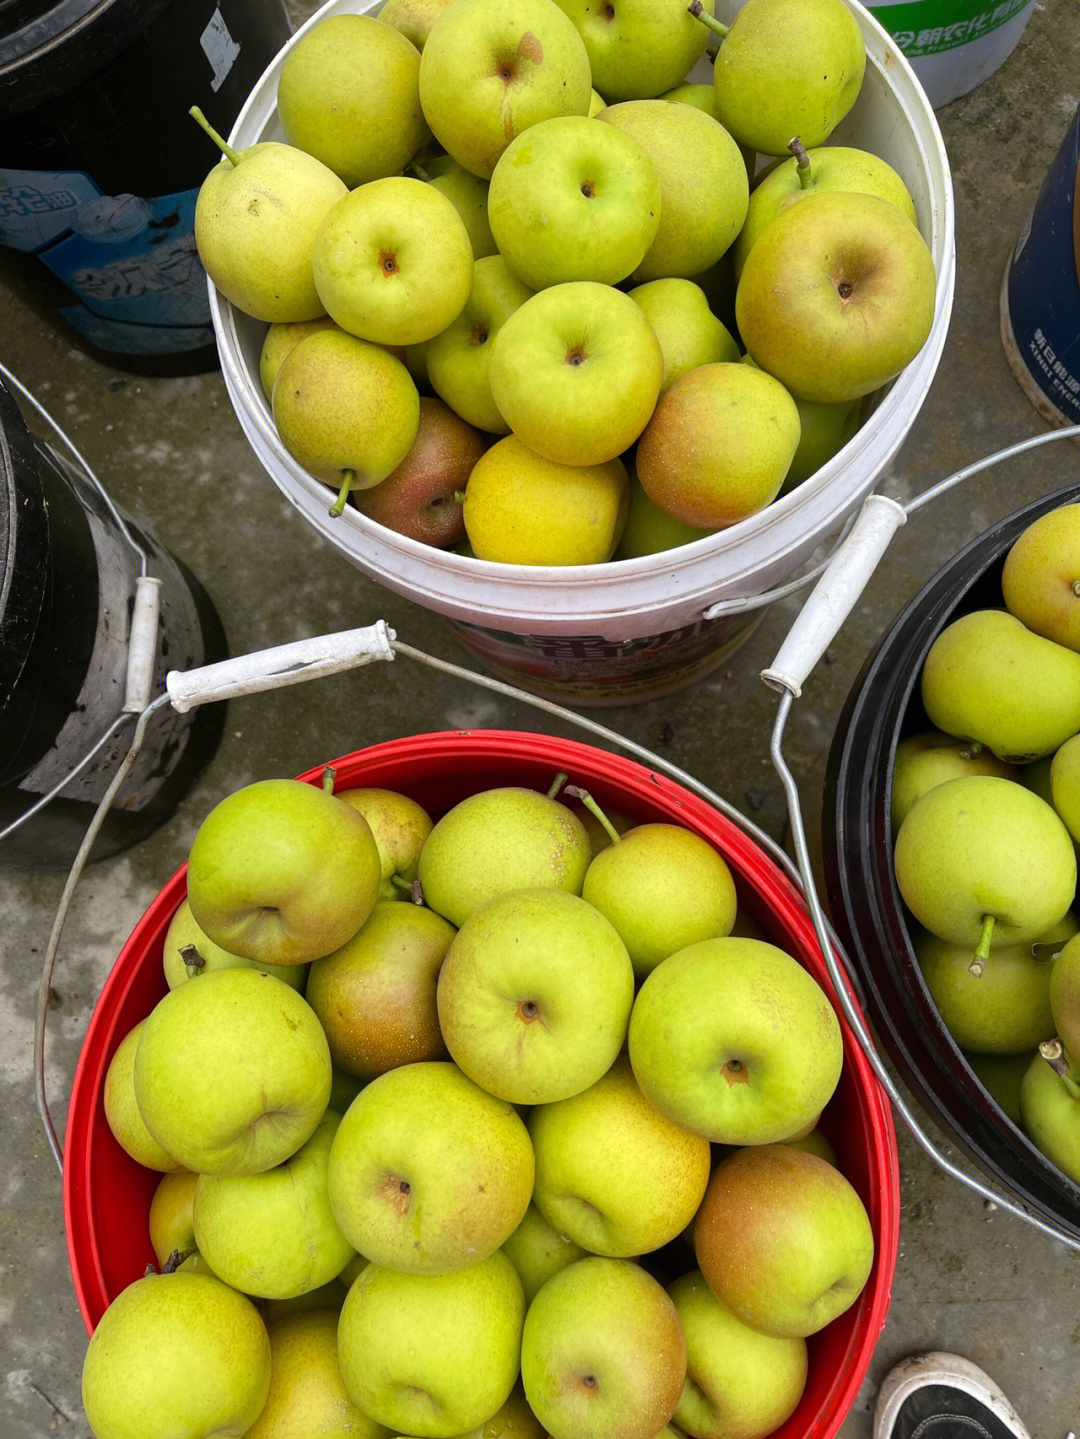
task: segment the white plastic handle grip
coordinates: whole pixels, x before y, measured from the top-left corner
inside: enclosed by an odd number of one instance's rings
[[[770,686],[798,698],[803,684],[816,665],[850,613],[886,550],[897,528],[906,521],[906,513],[900,504],[884,496],[872,495],[867,498],[855,523],[811,593],[780,648],[771,667],[760,672],[762,679]]]
[[[156,651],[160,601],[161,579],[148,575],[137,576],[128,645],[123,712],[141,714],[150,701]]]
[[[213,701],[274,689],[354,668],[376,660],[393,660],[395,633],[381,620],[371,626],[312,638],[248,654],[190,671],[170,671],[166,677],[166,687],[173,708],[183,714],[193,707]]]

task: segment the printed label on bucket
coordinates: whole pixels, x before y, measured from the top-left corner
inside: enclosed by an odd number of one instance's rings
[[[35,255],[67,285],[75,302],[59,312],[94,345],[122,354],[152,354],[202,348],[213,341],[205,273],[199,260],[194,239],[194,210],[198,189],[147,199],[129,194],[106,196],[86,174],[0,170],[0,243]]]
[[[895,43],[908,60],[936,54],[970,43],[992,32],[1031,6],[1035,0],[942,0],[878,0],[869,9],[892,36]]]
[[[670,694],[699,679],[726,659],[747,639],[765,613],[762,609],[710,621],[702,620],[669,632],[622,641],[607,640],[600,636],[530,636],[495,630],[459,621],[445,621],[459,640],[501,678],[535,692],[564,702],[601,706],[636,703]]]
[[[1043,416],[1057,423],[1080,423],[1080,107],[1048,173],[1031,216],[1021,233],[1007,271],[1002,294],[1002,327],[1007,359],[1021,384]]]

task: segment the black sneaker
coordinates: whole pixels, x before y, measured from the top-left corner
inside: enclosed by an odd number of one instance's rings
[[[909,1357],[893,1368],[882,1382],[875,1408],[873,1439],[1030,1439],[1028,1432],[1004,1394],[982,1369],[960,1356],[939,1351]]]

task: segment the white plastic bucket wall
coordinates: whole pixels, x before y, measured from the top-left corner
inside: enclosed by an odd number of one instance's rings
[[[1017,46],[1035,5],[1035,0],[879,0],[869,7],[910,62],[935,109],[964,94],[995,72]]]
[[[305,518],[355,565],[390,588],[453,621],[455,631],[492,665],[517,675],[525,683],[587,703],[642,698],[697,676],[743,640],[758,615],[705,617],[715,601],[758,595],[787,579],[856,509],[901,445],[926,396],[941,356],[952,308],[955,262],[953,197],[946,153],[932,110],[912,71],[880,25],[854,0],[846,0],[863,30],[868,60],[862,94],[833,139],[872,150],[895,167],[913,195],[922,234],[930,247],[937,273],[936,316],[930,337],[920,354],[886,392],[854,438],[814,476],[766,509],[725,531],[659,555],[586,567],[526,567],[478,561],[413,542],[367,519],[351,506],[336,520],[328,516],[328,490],[294,462],[280,441],[259,381],[258,360],[266,325],[241,314],[212,289],[211,307],[226,387],[247,438],[275,483]],[[238,117],[229,140],[236,148],[283,137],[276,113],[277,80],[284,54],[304,32],[328,14],[376,12],[379,0],[329,0],[270,65]]]

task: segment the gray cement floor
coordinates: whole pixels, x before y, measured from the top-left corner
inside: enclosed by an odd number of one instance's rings
[[[112,496],[198,573],[220,609],[234,654],[383,617],[411,644],[460,660],[460,654],[435,619],[365,579],[317,539],[264,477],[240,433],[218,374],[171,380],[126,378],[76,351],[4,284],[2,358],[67,427]],[[997,75],[939,113],[957,189],[958,286],[951,331],[934,388],[882,489],[901,499],[960,465],[1044,428],[1007,369],[998,338],[998,286],[1007,257],[1080,98],[1080,23],[1075,0],[1037,4],[1023,43]],[[901,1134],[904,1209],[892,1307],[866,1384],[842,1432],[846,1439],[868,1436],[875,1386],[891,1363],[912,1350],[936,1347],[960,1351],[986,1367],[1009,1393],[1036,1439],[1060,1439],[1080,1426],[1080,1267],[1073,1255],[946,1181]],[[54,982],[63,1002],[52,1018],[48,1078],[60,1122],[86,1019],[120,944],[166,877],[182,862],[199,819],[219,796],[254,778],[294,772],[333,754],[407,733],[470,726],[549,728],[527,707],[430,674],[405,661],[231,703],[221,749],[171,822],[133,850],[89,870],[76,896]],[[0,1376],[0,1436],[85,1435],[78,1384],[85,1341],[67,1270],[59,1182],[33,1108],[32,1016],[40,959],[63,882],[57,873],[32,872],[0,878],[0,1086]],[[795,709],[787,747],[812,811],[837,714],[859,667],[893,613],[960,544],[1023,502],[1080,476],[1080,450],[1062,443],[984,475],[902,529],[860,604]],[[679,697],[606,713],[611,726],[672,758],[742,806],[754,791],[758,821],[778,837],[784,826],[781,794],[766,755],[775,698],[758,682],[798,606],[779,603],[730,666]]]

